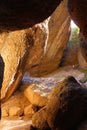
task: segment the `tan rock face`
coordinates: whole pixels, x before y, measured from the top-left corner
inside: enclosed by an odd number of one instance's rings
[[[24,93],[25,97],[30,101],[28,102],[32,102],[30,103],[41,107],[42,107],[46,105],[48,100],[48,99],[46,95],[42,95],[44,94],[43,91],[41,92],[39,87],[38,89],[38,86],[31,84],[32,85],[28,85],[28,86],[24,91]]]
[[[18,84],[22,77],[24,69],[24,65],[26,62],[26,58],[29,51],[29,48],[33,41],[31,41],[31,36],[28,35],[28,31],[27,33],[26,30],[20,30],[22,31],[18,31],[8,32],[8,34],[5,41],[4,42],[4,46],[2,48],[0,53],[4,63],[4,79],[2,85],[1,94],[1,98],[2,98],[4,102],[5,99],[3,98],[8,98],[13,92],[16,88]]]
[[[2,103],[1,108],[1,115],[3,119],[3,117],[14,116],[21,116],[26,115],[25,112],[25,110],[28,111],[27,114],[28,112],[28,116],[30,114],[31,110],[32,109],[30,109],[26,110],[29,106],[31,108],[30,105],[31,107],[30,103],[24,95],[23,92],[19,91],[18,91],[14,93],[6,102]]]
[[[24,115],[29,115],[30,116],[31,114],[31,117],[34,113],[34,109],[33,111],[32,105],[28,105],[30,106],[25,107],[24,111]]]
[[[46,74],[52,72],[52,71],[57,69],[60,63],[61,59],[63,55],[64,50],[66,47],[67,42],[69,37],[69,33],[70,19],[67,9],[66,5],[66,1],[63,1],[57,8],[52,15],[48,19],[41,23],[34,26],[34,28],[36,28],[35,36],[36,36],[34,43],[36,45],[31,49],[30,54],[30,59],[34,61],[30,70],[29,71],[32,75],[37,76],[45,75]],[[40,43],[42,43],[42,55],[40,56],[41,49],[40,48]],[[28,61],[27,67],[28,69],[28,66],[30,61]],[[39,49],[38,47],[39,44]],[[36,58],[37,56],[37,60]],[[39,28],[41,29],[38,29]]]
[[[12,31],[5,32],[1,32],[1,36],[0,37],[2,45],[1,48],[0,52],[4,63],[4,75],[1,92],[1,97],[3,101],[7,100],[17,87],[25,71],[30,71],[28,72],[32,74],[38,76],[46,74],[50,72],[51,72],[57,68],[61,60],[63,53],[64,50],[66,46],[69,34],[69,28],[70,20],[66,6],[66,2],[65,1],[60,4],[60,5],[55,11],[52,15],[52,16],[47,19],[43,22],[34,26],[34,27],[22,30]],[[62,16],[62,12],[64,13]],[[31,48],[30,50],[30,46],[32,46]]]
[[[23,114],[23,110],[19,107],[14,106],[10,108],[9,111],[9,116],[22,116]]]

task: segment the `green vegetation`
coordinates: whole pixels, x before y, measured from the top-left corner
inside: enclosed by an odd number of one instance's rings
[[[79,28],[77,27],[73,28],[71,28],[71,33],[69,41],[70,44],[78,44],[79,43],[79,39],[78,34],[79,36]]]

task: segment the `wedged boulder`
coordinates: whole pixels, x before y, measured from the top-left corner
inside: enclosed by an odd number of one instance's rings
[[[59,83],[57,85],[51,92],[49,96],[49,99],[47,105],[36,113],[32,118],[32,123],[33,127],[41,129],[47,128],[48,125],[50,127],[48,128],[59,130],[73,130],[83,121],[87,118],[87,89],[83,87],[76,81],[74,77],[70,76],[69,76]],[[42,125],[40,127],[40,124],[44,124]],[[42,116],[44,115],[45,117]]]
[[[37,0],[30,0],[32,1],[26,0],[27,1],[23,0],[1,0],[0,3],[0,28],[3,29],[9,29],[11,30],[20,28],[24,29],[23,28],[29,27],[37,23],[42,21],[52,14],[52,13],[62,0],[43,0],[45,1]]]
[[[8,33],[4,42],[4,46],[2,48],[0,52],[1,54],[2,59],[4,63],[4,73],[2,86],[1,93],[1,99],[4,101],[9,98],[10,95],[14,92],[18,85],[23,75],[25,69],[24,68],[24,67],[26,63],[26,58],[29,52],[29,49],[32,44],[33,44],[33,40],[31,36],[32,35],[29,35],[28,31],[24,30],[20,30],[22,31],[16,31],[8,32]]]
[[[30,70],[29,68],[29,73],[34,76],[40,76],[45,75],[57,69],[61,61],[62,56],[67,44],[67,42],[69,38],[70,17],[68,13],[68,11],[66,5],[66,0],[65,0],[61,2],[61,3],[53,13],[50,17],[43,22],[34,26],[33,30],[35,30],[35,39],[34,43],[35,45],[30,51],[30,58],[29,60],[27,64],[27,69],[31,61],[30,60],[31,59],[33,62],[31,68]],[[41,50],[42,47],[42,54],[40,56]],[[42,46],[41,46],[40,42],[42,42]],[[38,47],[39,45],[39,49]]]
[[[87,10],[87,0],[68,0],[68,6],[69,12],[71,16],[71,17],[80,28],[81,32],[82,32],[86,39],[87,41],[87,16],[86,18]]]

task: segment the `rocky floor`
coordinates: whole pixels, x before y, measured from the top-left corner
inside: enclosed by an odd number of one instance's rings
[[[77,80],[78,82],[84,77],[84,73],[76,66],[67,66],[69,67],[64,67],[44,77],[36,78],[38,77],[31,77],[26,73],[23,78],[23,84],[27,84],[24,86],[20,87],[18,91],[14,93],[14,95],[6,102],[2,104],[2,116],[3,116],[0,122],[0,130],[20,130],[18,129],[24,130],[28,130],[30,129],[31,119],[33,112],[31,105],[33,100],[29,100],[32,102],[29,102],[26,97],[26,93],[24,97],[23,92],[27,89],[23,88],[32,84],[36,87],[32,89],[32,92],[37,93],[42,97],[44,97],[48,98],[49,94],[49,93],[56,84],[69,75],[70,75],[74,76]],[[79,127],[79,130],[87,130],[87,123],[84,124],[86,125],[82,124],[80,129]],[[11,107],[22,108],[20,111],[16,109],[15,112],[15,113],[11,111],[11,108],[14,109]],[[85,83],[81,85],[85,85],[85,87],[87,87],[87,83]],[[18,112],[23,114],[21,114],[17,115]],[[28,114],[27,111],[27,110],[29,110]],[[40,96],[38,99],[39,100]]]

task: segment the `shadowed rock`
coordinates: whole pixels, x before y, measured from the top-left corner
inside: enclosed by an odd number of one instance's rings
[[[52,129],[53,130],[74,130],[82,121],[86,119],[87,115],[87,89],[84,88],[74,79],[75,78],[70,76],[68,77],[59,83],[58,84],[51,92],[49,96],[49,99],[47,104],[46,107],[45,107],[40,110],[34,115],[32,119],[32,123],[33,127],[38,128],[42,130],[47,129],[47,127]]]
[[[32,26],[33,25],[44,20],[45,19],[49,16],[51,15],[51,14],[62,0],[43,0],[45,1],[39,0],[29,0],[31,1],[27,0],[1,0],[0,3],[0,28],[9,29],[23,28]]]
[[[43,108],[37,112],[35,114],[32,119],[32,126],[35,128],[37,128],[41,130],[48,130],[49,128],[49,126],[46,119],[46,108],[45,107]]]
[[[72,130],[82,121],[87,117],[87,89],[84,88],[80,86],[80,84],[72,77],[68,77],[61,82],[54,88],[50,94],[49,100],[47,105],[46,107],[47,117],[47,121],[49,125],[52,129],[58,128],[58,130]]]
[[[87,12],[87,0],[68,0],[68,6],[71,17],[79,27],[80,27],[81,31],[85,37],[87,41],[87,16],[86,18]]]
[[[84,38],[84,36],[80,33],[79,37],[80,41],[79,53],[78,54],[78,59],[80,67],[84,69],[87,69],[87,42]]]

